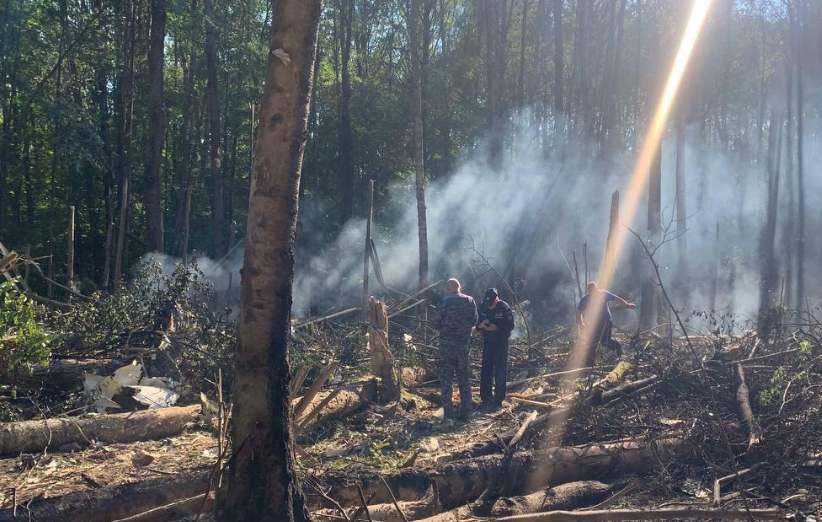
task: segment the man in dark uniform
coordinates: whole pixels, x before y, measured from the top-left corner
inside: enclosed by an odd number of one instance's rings
[[[506,395],[508,346],[510,335],[514,328],[514,317],[510,306],[505,302],[499,299],[497,289],[489,288],[485,294],[485,298],[479,310],[477,329],[482,332],[483,340],[483,353],[480,386],[480,396],[484,407],[500,407]],[[492,380],[495,386],[492,400]]]
[[[613,326],[608,302],[615,301],[627,308],[632,309],[637,308],[635,304],[627,302],[622,298],[605,290],[599,290],[596,282],[590,282],[587,287],[587,293],[580,301],[577,307],[577,321],[581,336],[586,334],[591,341],[587,347],[586,366],[593,366],[595,359],[596,348],[597,344],[602,344],[615,351],[621,358],[622,350],[620,343],[612,338],[612,330]]]
[[[459,281],[452,278],[446,282],[446,296],[439,303],[431,319],[431,326],[439,331],[440,375],[443,407],[446,418],[455,418],[455,411],[452,397],[454,376],[456,373],[460,396],[460,404],[459,419],[464,420],[470,419],[472,407],[470,372],[470,341],[472,329],[477,323],[477,308],[473,298],[462,293]]]

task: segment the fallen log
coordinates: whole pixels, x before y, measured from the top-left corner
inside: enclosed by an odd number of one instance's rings
[[[494,518],[556,510],[566,510],[575,509],[592,505],[605,499],[613,488],[607,484],[596,481],[579,481],[548,488],[529,495],[498,499],[491,508],[490,515]],[[467,505],[417,521],[421,522],[454,522],[463,521],[474,516],[469,505]]]
[[[569,510],[592,505],[605,499],[613,488],[607,484],[596,481],[579,481],[548,488],[528,495],[497,499],[491,510],[491,515],[495,517],[501,517],[556,510]]]
[[[167,476],[144,481],[78,492],[58,497],[36,500],[27,506],[17,506],[17,518],[12,507],[0,511],[0,522],[18,522],[22,520],[35,520],[39,522],[107,522],[114,520],[123,519],[146,512],[158,506],[166,506],[173,502],[205,494],[210,470],[203,470],[184,475]]]
[[[57,359],[51,361],[48,366],[36,365],[31,370],[20,368],[0,373],[0,384],[10,384],[21,390],[32,391],[41,390],[45,392],[66,392],[83,390],[83,374],[87,372],[103,375],[109,375],[126,363],[122,360],[112,359]]]
[[[0,424],[0,455],[15,455],[26,452],[53,451],[58,450],[63,446],[76,443],[87,444],[95,440],[106,443],[124,443],[136,441],[161,439],[181,433],[187,423],[194,421],[201,412],[201,405],[181,407],[173,407],[116,414],[97,415],[84,417],[70,417]]]
[[[608,444],[599,444],[582,447],[560,447],[544,450],[518,453],[511,460],[509,469],[510,489],[514,494],[529,493],[548,486],[612,475],[647,472],[656,466],[688,451],[690,447],[680,438],[669,437],[650,442],[630,441]],[[359,505],[359,498],[355,484],[361,484],[366,493],[376,492],[375,501],[379,503],[391,502],[382,482],[384,478],[399,500],[412,501],[421,499],[432,483],[436,482],[441,503],[445,509],[451,509],[477,499],[492,483],[501,468],[503,457],[499,455],[490,455],[466,461],[453,462],[430,468],[406,469],[380,476],[372,473],[330,475],[323,480],[332,488],[328,494],[344,507]],[[323,507],[321,498],[314,494],[308,501],[317,508]]]
[[[347,388],[317,393],[306,409],[307,413],[301,418],[298,430],[300,434],[309,431],[327,422],[340,419],[364,407],[373,401],[376,391],[373,382],[369,381],[364,383]]]
[[[755,417],[751,407],[749,389],[746,380],[744,367],[740,364],[735,364],[734,380],[737,387],[736,396],[739,411],[739,415],[745,426],[748,434],[748,448],[750,449],[761,444],[763,436],[763,432]]]
[[[495,519],[498,522],[600,522],[643,521],[681,519],[749,520],[786,520],[785,516],[781,511],[764,509],[736,510],[702,509],[698,508],[686,508],[684,509],[666,509],[644,510],[621,509],[592,511],[552,511],[544,513],[512,516]]]

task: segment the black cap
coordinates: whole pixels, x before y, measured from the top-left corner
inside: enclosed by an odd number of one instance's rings
[[[489,302],[493,302],[498,296],[498,292],[496,288],[490,288],[486,290],[485,295],[485,301]]]

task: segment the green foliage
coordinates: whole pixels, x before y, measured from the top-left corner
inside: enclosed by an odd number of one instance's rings
[[[762,390],[759,394],[759,403],[763,406],[768,406],[774,404],[781,399],[787,380],[785,368],[779,367],[774,372],[768,384],[768,387]]]
[[[66,334],[66,342],[62,348],[72,352],[78,349],[82,352],[100,352],[107,353],[122,348],[129,337],[139,332],[150,332],[167,329],[173,313],[186,317],[187,327],[201,330],[213,325],[215,317],[208,307],[208,302],[213,292],[211,286],[196,265],[177,264],[172,275],[163,275],[160,263],[151,261],[138,264],[135,277],[130,285],[113,294],[97,292],[92,295],[90,301],[80,302],[67,313],[52,314],[52,319],[56,327]],[[77,339],[83,340],[78,347]]]
[[[54,349],[63,355],[81,356],[100,355],[113,356],[133,348],[147,348],[155,357],[146,363],[156,368],[159,374],[180,379],[196,389],[207,388],[206,381],[216,379],[218,366],[223,368],[226,388],[231,386],[230,364],[236,341],[236,324],[225,315],[212,312],[209,305],[213,295],[213,288],[195,262],[190,264],[178,263],[170,274],[164,274],[160,264],[152,260],[140,264],[130,285],[113,294],[96,292],[90,301],[77,303],[68,313],[53,313],[49,318],[54,327],[65,334],[64,341]]]
[[[43,311],[40,306],[25,295],[18,291],[13,281],[4,281],[0,286],[0,367],[11,369],[22,367],[30,367],[36,364],[47,365],[49,361],[50,351],[50,345],[54,337],[42,324]]]

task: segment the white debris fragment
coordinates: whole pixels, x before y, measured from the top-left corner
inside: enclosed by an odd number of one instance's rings
[[[113,378],[120,386],[132,386],[136,385],[140,382],[140,378],[142,374],[142,365],[137,363],[135,360],[129,365],[117,369],[114,373]]]
[[[179,398],[179,394],[168,389],[149,386],[127,386],[136,392],[133,397],[137,402],[147,406],[151,409],[167,408],[175,404]]]
[[[150,386],[154,387],[167,389],[171,390],[175,390],[179,386],[178,382],[166,377],[143,377],[139,382],[139,386]]]

